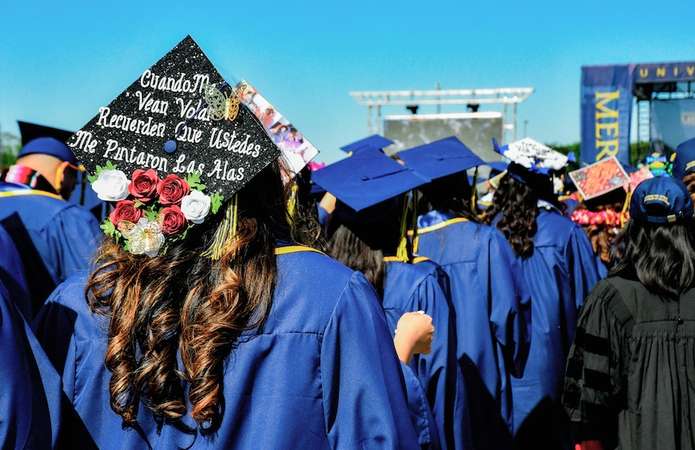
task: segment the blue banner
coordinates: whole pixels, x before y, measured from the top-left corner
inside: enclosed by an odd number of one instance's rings
[[[614,155],[624,164],[630,164],[630,129],[633,79],[632,75],[634,66],[630,65],[618,65],[616,66],[596,66],[582,67],[581,102],[581,161],[589,164]]]
[[[635,66],[634,73],[634,83],[640,83],[678,82],[695,80],[695,62],[677,62],[674,63],[639,64]]]

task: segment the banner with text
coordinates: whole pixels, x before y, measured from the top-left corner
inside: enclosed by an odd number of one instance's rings
[[[624,164],[630,164],[630,149],[629,145],[633,79],[632,80],[633,66],[629,65],[619,65],[615,66],[598,66],[582,67],[581,96],[581,161],[590,164],[611,156],[615,156]]]

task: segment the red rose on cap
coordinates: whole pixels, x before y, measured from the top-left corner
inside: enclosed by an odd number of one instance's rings
[[[164,179],[160,180],[157,186],[157,192],[159,195],[159,202],[163,205],[170,205],[179,204],[182,198],[190,192],[190,188],[188,184],[185,180],[174,174],[169,174]]]
[[[125,221],[132,223],[137,223],[142,216],[142,211],[135,207],[134,201],[128,200],[124,200],[117,202],[115,209],[109,214],[109,220],[116,226],[118,226],[120,222]]]
[[[130,184],[128,188],[129,193],[138,200],[144,203],[150,202],[156,196],[159,181],[160,181],[155,170],[151,169],[144,170],[142,169],[136,169],[133,173]]]
[[[183,231],[187,226],[187,221],[179,206],[174,205],[161,209],[159,216],[159,222],[162,233],[166,235],[174,235]]]

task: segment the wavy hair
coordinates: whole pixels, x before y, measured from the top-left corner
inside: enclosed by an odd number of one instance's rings
[[[691,288],[695,286],[695,223],[691,220],[681,223],[663,225],[643,223],[631,219],[626,227],[621,237],[621,243],[624,248],[619,260],[614,269],[610,272],[610,276],[620,276],[624,278],[638,279],[650,292],[670,298],[674,298]]]
[[[537,225],[536,220],[539,210],[537,205],[539,198],[532,188],[523,183],[517,181],[507,173],[500,181],[498,188],[495,192],[492,206],[485,212],[484,221],[489,224],[496,223],[496,227],[503,233],[517,255],[522,258],[528,258],[533,254],[534,248],[533,239],[537,231]]]
[[[277,164],[272,164],[253,179],[238,194],[238,226],[236,235],[221,258],[216,262],[200,254],[212,244],[220,219],[210,220],[189,230],[187,239],[170,244],[166,254],[152,258],[130,254],[112,242],[103,243],[85,289],[91,310],[109,318],[105,365],[111,373],[109,388],[111,406],[127,426],[135,426],[140,401],[157,419],[177,423],[187,412],[184,384],[187,384],[192,417],[203,430],[217,429],[223,412],[223,364],[241,333],[262,326],[270,310],[277,272],[274,250],[277,240],[289,240],[290,232],[285,211],[285,197]],[[177,357],[180,353],[183,370],[179,370]]]

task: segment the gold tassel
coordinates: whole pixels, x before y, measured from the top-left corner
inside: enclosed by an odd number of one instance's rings
[[[217,229],[214,236],[213,242],[209,248],[202,253],[202,256],[207,257],[215,261],[219,260],[232,243],[237,231],[237,219],[238,201],[237,196],[235,193],[226,207],[224,218]]]
[[[403,210],[401,218],[400,234],[401,238],[398,246],[396,256],[398,260],[404,262],[408,262],[407,239],[408,217],[408,201],[407,196],[403,200]]]
[[[292,182],[291,190],[290,195],[287,202],[287,210],[290,220],[293,220],[296,212],[297,198],[298,186],[296,182]]]
[[[628,191],[626,197],[620,216],[621,228],[624,227],[628,213],[629,207],[631,200],[632,195],[632,191],[631,187],[628,187]]]

